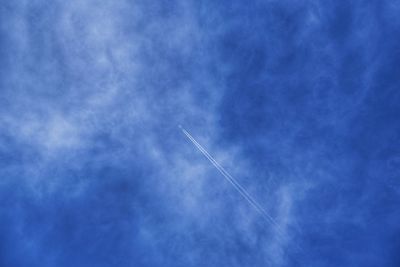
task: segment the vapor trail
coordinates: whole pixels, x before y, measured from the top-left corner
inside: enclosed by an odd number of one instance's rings
[[[207,151],[198,143],[190,133],[181,126],[179,127],[185,135],[202,154],[210,161],[213,165],[224,177],[240,194],[253,208],[262,215],[264,219],[273,225],[282,236],[286,236],[279,225],[262,207],[240,184],[237,180],[230,175]]]

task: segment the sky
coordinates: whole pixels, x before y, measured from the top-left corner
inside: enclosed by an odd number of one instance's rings
[[[0,266],[24,267],[182,266],[253,266],[289,267],[296,266],[324,267],[329,266],[400,266],[400,21],[400,2],[396,0],[256,0],[252,1],[170,0],[54,0],[0,0]],[[192,136],[265,212],[256,209],[196,147],[178,126],[180,125]]]

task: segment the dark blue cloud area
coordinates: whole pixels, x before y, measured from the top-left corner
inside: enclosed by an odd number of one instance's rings
[[[400,266],[400,18],[400,3],[396,1],[305,1],[149,1],[77,0],[65,1],[2,1],[0,11],[0,266],[78,266],[322,266]],[[248,203],[182,133],[178,125],[187,129],[248,192],[280,227],[271,224]]]

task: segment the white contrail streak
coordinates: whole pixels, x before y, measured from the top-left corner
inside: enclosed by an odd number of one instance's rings
[[[262,207],[240,184],[237,180],[230,175],[207,151],[198,143],[190,133],[181,126],[179,127],[185,135],[202,154],[210,161],[213,165],[224,177],[240,194],[245,200],[262,215],[264,219],[270,223],[276,228],[280,235],[286,236],[279,225]]]

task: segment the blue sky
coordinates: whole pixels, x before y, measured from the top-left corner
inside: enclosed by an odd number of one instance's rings
[[[400,266],[400,67],[400,2],[393,0],[381,1],[287,1],[182,1],[79,0],[61,1],[25,0],[3,1],[0,11],[0,266],[78,266],[230,266]],[[183,134],[177,125],[182,125],[247,191],[279,226],[267,222],[235,189]]]

